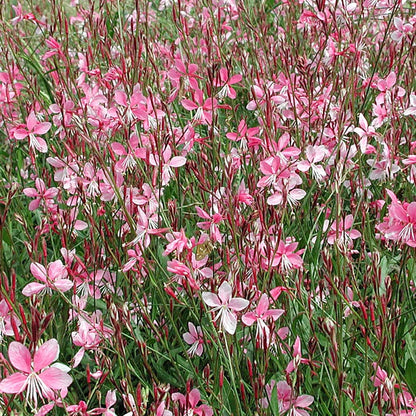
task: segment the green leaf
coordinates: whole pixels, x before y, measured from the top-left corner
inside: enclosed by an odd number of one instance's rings
[[[414,361],[410,360],[408,360],[406,364],[405,375],[405,377],[406,383],[410,390],[413,396],[416,394],[416,365]]]

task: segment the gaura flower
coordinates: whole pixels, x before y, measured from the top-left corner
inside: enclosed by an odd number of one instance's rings
[[[67,374],[69,368],[64,365],[58,363],[51,365],[59,357],[59,345],[56,339],[51,339],[40,346],[32,357],[27,347],[20,343],[15,341],[10,343],[8,351],[9,359],[11,363],[19,372],[14,373],[0,382],[0,392],[10,394],[18,394],[27,391],[26,396],[27,401],[33,404],[37,408],[38,397],[53,399],[55,391],[65,389],[72,383],[72,377]]]
[[[208,292],[202,292],[202,300],[209,306],[213,308],[212,312],[217,312],[214,322],[220,318],[220,326],[227,332],[232,335],[235,333],[237,322],[235,311],[240,311],[244,309],[248,306],[249,302],[248,300],[241,298],[232,298],[232,289],[228,282],[223,282],[218,291],[218,295]]]

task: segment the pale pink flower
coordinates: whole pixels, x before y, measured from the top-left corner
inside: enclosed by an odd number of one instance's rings
[[[29,210],[33,211],[38,208],[41,202],[44,201],[45,206],[49,207],[53,206],[53,199],[57,196],[58,192],[58,188],[52,187],[47,189],[43,180],[39,178],[36,178],[35,183],[35,188],[24,188],[23,193],[27,196],[35,199],[29,203]]]
[[[220,79],[214,80],[214,85],[221,88],[218,94],[218,98],[223,98],[227,96],[231,99],[236,99],[236,91],[230,86],[238,83],[242,80],[242,74],[237,74],[229,77],[227,68],[221,68],[219,72]]]
[[[360,138],[360,140],[359,145],[362,153],[365,153],[367,149],[368,139],[368,138],[377,136],[377,134],[375,128],[371,125],[369,126],[367,121],[363,115],[364,114],[360,114],[359,117],[359,127],[354,128],[354,132],[357,133]]]
[[[42,283],[30,283],[26,285],[22,292],[26,296],[31,296],[43,292],[52,293],[52,290],[59,290],[63,292],[70,290],[73,286],[73,282],[66,278],[68,274],[66,266],[64,266],[61,260],[57,260],[48,264],[47,269],[39,263],[31,263],[30,268],[32,275]]]
[[[302,363],[306,364],[310,362],[311,361],[302,357],[301,348],[301,343],[300,338],[298,335],[293,346],[293,359],[291,360],[286,368],[286,373],[290,373],[298,369],[299,365]]]
[[[349,214],[339,222],[335,221],[332,224],[328,233],[328,243],[332,245],[332,244],[337,243],[341,247],[348,248],[352,248],[353,244],[353,240],[361,237],[361,233],[357,229],[352,229],[353,223],[353,215]],[[326,228],[329,220],[325,220],[325,224],[324,228]]]
[[[269,304],[270,304],[268,296],[264,293],[261,297],[255,310],[250,312],[245,313],[242,317],[242,322],[248,326],[252,326],[255,322],[257,325],[256,334],[256,338],[261,348],[267,348],[270,342],[270,329],[267,323],[268,320],[275,322],[285,311],[282,309],[269,309]]]
[[[188,416],[196,415],[201,416],[213,416],[213,411],[211,407],[207,405],[203,404],[197,406],[200,401],[200,393],[198,389],[194,388],[185,396],[180,393],[172,393],[172,401],[179,401],[181,408],[184,411],[181,414]]]
[[[38,136],[45,134],[49,131],[51,127],[51,123],[47,122],[39,122],[36,117],[34,112],[32,111],[29,115],[26,120],[26,124],[14,130],[14,137],[18,140],[22,140],[29,136],[29,143],[30,147],[35,149],[43,153],[45,153],[49,150],[45,140]]]
[[[89,415],[97,415],[101,414],[105,416],[117,416],[113,408],[112,410],[112,406],[116,403],[116,391],[114,390],[109,390],[106,395],[105,404],[106,408],[95,408],[88,412]]]
[[[322,181],[326,174],[324,168],[320,165],[318,163],[322,162],[324,158],[328,156],[329,153],[326,147],[322,145],[318,146],[314,146],[308,145],[305,151],[305,153],[307,160],[299,161],[297,167],[301,172],[306,172],[310,169],[312,173],[313,178],[317,181]]]
[[[187,344],[191,345],[187,352],[191,357],[195,355],[201,356],[203,352],[203,347],[204,341],[203,334],[202,330],[200,326],[195,327],[194,323],[188,322],[188,326],[189,332],[183,333],[183,338]]]
[[[4,335],[9,336],[13,336],[14,332],[12,323],[12,319],[13,319],[17,329],[21,323],[19,319],[15,315],[13,311],[4,299],[0,301],[0,345]]]
[[[153,166],[159,167],[162,163],[162,175],[161,173],[162,181],[162,186],[167,185],[173,175],[173,171],[172,168],[176,168],[185,165],[186,161],[186,158],[182,156],[176,156],[172,157],[172,151],[170,146],[167,146],[165,150],[162,153],[162,162],[157,154],[151,154],[149,157],[149,163]]]
[[[246,308],[249,304],[248,300],[241,298],[232,298],[232,288],[228,282],[224,281],[218,291],[218,295],[208,292],[202,292],[202,300],[210,307],[214,308],[211,312],[217,312],[214,321],[220,320],[220,326],[227,332],[232,335],[235,333],[237,322],[235,311],[240,311]]]
[[[175,59],[175,68],[168,71],[167,75],[171,80],[177,82],[175,83],[180,83],[181,77],[184,81],[185,87],[187,89],[189,85],[192,89],[196,90],[199,88],[197,80],[201,78],[196,74],[198,70],[198,66],[192,63],[185,66],[185,65],[181,59]]]
[[[413,30],[413,25],[409,23],[404,23],[402,19],[397,16],[393,18],[394,25],[396,29],[391,35],[391,37],[394,41],[399,42],[404,38],[410,36]]]
[[[377,227],[385,236],[388,239],[404,243],[411,247],[416,247],[416,202],[406,203],[408,202],[400,202],[392,191],[386,190],[392,201],[388,209],[390,215],[384,219],[383,223],[379,224]]]
[[[293,269],[300,269],[303,265],[303,261],[300,254],[303,254],[304,250],[294,251],[297,249],[298,243],[293,241],[290,238],[285,241],[280,240],[278,246],[277,250],[273,257],[272,267],[278,267],[283,273],[287,273]]]
[[[262,404],[264,408],[268,407],[269,403],[272,399],[272,395],[276,391],[280,415],[288,414],[288,416],[309,416],[308,410],[310,410],[309,406],[313,403],[315,397],[308,395],[295,396],[296,395],[286,381],[280,381],[276,383],[274,379],[265,387],[268,398],[262,399]]]
[[[203,100],[203,93],[201,90],[197,89],[194,94],[194,101],[187,99],[183,99],[181,102],[182,106],[189,111],[197,110],[194,116],[194,120],[202,124],[212,124],[213,111],[217,106],[217,99],[208,97],[207,99]]]
[[[56,339],[51,339],[40,346],[34,354],[33,359],[27,347],[16,341],[10,343],[8,351],[9,359],[11,363],[19,372],[14,373],[0,382],[0,392],[10,394],[18,394],[27,391],[26,397],[27,401],[33,404],[37,408],[38,397],[49,399],[54,398],[54,391],[65,389],[72,383],[72,377],[67,374],[69,368],[61,364],[50,365],[59,357],[59,345]]]

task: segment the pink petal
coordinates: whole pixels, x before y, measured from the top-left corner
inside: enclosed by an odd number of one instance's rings
[[[33,263],[30,265],[30,269],[33,276],[39,280],[43,282],[46,282],[47,280],[47,273],[45,267],[39,263]]]
[[[197,405],[200,400],[200,393],[198,389],[194,388],[189,394],[189,403],[191,407],[192,408],[193,408]]]
[[[50,367],[41,373],[39,377],[48,387],[54,390],[59,390],[67,387],[73,382],[72,377],[63,371],[59,369],[54,367]]]
[[[267,204],[272,205],[279,205],[282,201],[282,194],[279,192],[274,193],[274,194],[267,198]]]
[[[298,170],[302,171],[300,172],[305,172],[309,170],[310,166],[310,163],[306,160],[302,161],[300,161],[297,165]]]
[[[186,159],[185,157],[177,156],[175,157],[174,157],[170,160],[169,165],[172,167],[179,167],[185,165],[186,161]]]
[[[23,191],[23,192],[26,196],[34,198],[38,196],[38,191],[34,188],[25,188]]]
[[[223,312],[222,321],[223,326],[225,331],[232,335],[234,334],[236,329],[237,323],[237,319],[235,315],[228,310],[226,308]]]
[[[196,328],[194,324],[191,322],[188,323],[189,332],[192,336],[196,338],[198,337],[198,333]]]
[[[30,202],[28,207],[30,211],[36,210],[39,206],[41,201],[40,198],[38,198]]]
[[[33,140],[33,144],[31,140],[31,144],[40,152],[43,153],[47,153],[48,149],[48,147],[46,141],[42,138],[38,136],[35,136],[37,137]]]
[[[127,96],[125,92],[123,91],[117,90],[114,95],[114,99],[116,103],[122,106],[126,107],[128,106],[127,101]]]
[[[250,302],[248,300],[241,298],[234,298],[230,300],[228,305],[230,309],[232,309],[236,311],[240,311],[244,309],[248,306]]]
[[[23,128],[19,128],[14,131],[14,136],[17,140],[21,140],[26,138],[28,135],[29,134],[27,130]]]
[[[232,289],[228,282],[224,281],[221,285],[218,291],[218,296],[219,298],[222,302],[222,304],[226,304],[228,303],[232,296]]]
[[[9,359],[12,365],[17,369],[23,372],[27,373],[31,373],[31,355],[27,347],[22,344],[14,341],[10,343],[8,351]]]
[[[51,127],[51,123],[49,122],[43,122],[38,124],[37,124],[33,130],[34,133],[37,134],[43,134],[47,133],[50,129]]]
[[[312,404],[314,400],[314,397],[309,395],[302,395],[296,399],[295,404],[296,407],[302,407],[304,408]]]
[[[34,357],[34,368],[35,372],[39,372],[39,371],[53,363],[57,359],[59,355],[59,345],[56,339],[51,339],[40,346],[40,348],[35,352]]]
[[[222,305],[217,295],[214,294],[209,292],[203,292],[202,294],[202,298],[203,300],[208,306],[213,307],[218,307]]]
[[[242,316],[242,321],[245,325],[250,326],[254,324],[255,321],[256,323],[257,318],[257,314],[253,312],[248,312]]]
[[[285,313],[285,310],[281,309],[272,309],[274,310],[270,310],[264,313],[264,317],[267,318],[267,317],[271,317],[273,321],[277,320],[281,315]]]
[[[112,144],[111,142],[111,147],[115,154],[119,155],[119,156],[123,155],[127,155],[127,153],[124,147],[124,146],[117,142],[113,142]]]
[[[73,359],[74,360],[73,367],[74,368],[76,368],[78,366],[82,359],[84,355],[85,351],[86,350],[82,347],[76,354]]]
[[[257,314],[260,316],[268,310],[269,304],[269,300],[267,294],[263,293],[259,301],[258,305],[256,309]]]
[[[183,336],[184,341],[188,344],[191,345],[195,342],[196,342],[196,340],[194,336],[193,336],[188,332],[186,333],[184,333]]]
[[[33,111],[29,114],[29,115],[26,120],[27,127],[30,132],[32,132],[34,127],[35,127],[38,122],[35,115]]]
[[[53,281],[57,279],[62,279],[66,277],[67,275],[67,271],[61,260],[57,260],[53,262],[51,262],[48,266],[48,274],[49,278]]]
[[[240,82],[242,80],[242,76],[241,74],[237,74],[233,76],[229,79],[228,84],[234,84]]]
[[[185,99],[181,101],[182,106],[189,111],[198,109],[198,107],[193,101],[186,99]],[[16,139],[17,138],[16,136],[16,132],[15,135]]]
[[[44,289],[46,285],[44,284],[34,282],[27,285],[26,285],[22,291],[22,294],[29,297],[40,292]]]
[[[27,378],[28,377],[20,373],[15,373],[4,379],[0,382],[0,392],[8,394],[13,394],[20,393],[24,390],[26,386],[25,385]]]
[[[74,284],[71,280],[67,279],[57,279],[53,284],[56,288],[62,292],[65,292],[69,290],[73,287]]]

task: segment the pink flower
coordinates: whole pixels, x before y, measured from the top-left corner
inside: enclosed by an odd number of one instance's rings
[[[388,208],[389,216],[385,218],[383,223],[379,224],[377,227],[385,236],[388,239],[404,243],[411,247],[416,247],[416,235],[415,231],[416,227],[416,202],[406,203],[408,202],[400,202],[392,191],[387,190],[387,193],[393,201]]]
[[[220,317],[220,326],[227,332],[232,335],[235,333],[237,322],[237,318],[234,312],[243,310],[248,306],[249,302],[248,300],[241,298],[232,298],[232,289],[228,282],[224,281],[218,291],[218,297],[215,293],[203,292],[202,296],[203,301],[209,306],[213,308],[212,312],[218,312],[214,320],[217,321]]]
[[[187,352],[191,356],[196,355],[201,356],[203,352],[203,347],[204,341],[203,334],[202,330],[200,326],[196,327],[193,323],[189,322],[188,324],[189,332],[183,333],[183,338],[187,344],[191,345]]]
[[[172,401],[179,401],[181,407],[185,412],[180,414],[186,415],[211,416],[213,415],[213,411],[211,407],[207,405],[202,404],[202,405],[197,406],[200,400],[200,393],[198,389],[194,388],[185,396],[180,393],[172,393]]]
[[[264,293],[261,297],[255,311],[253,312],[248,312],[242,316],[242,321],[245,325],[252,326],[256,322],[257,324],[256,337],[261,347],[268,347],[270,340],[270,329],[266,322],[269,317],[271,321],[276,321],[285,311],[281,309],[273,309],[269,310],[269,300],[268,295]]]
[[[236,99],[236,91],[230,86],[237,83],[238,83],[243,79],[241,74],[234,75],[229,77],[227,68],[221,68],[219,72],[220,78],[214,81],[214,85],[217,87],[222,87],[217,96],[220,98],[227,96],[231,99]]]
[[[116,416],[116,414],[112,407],[116,402],[116,393],[115,389],[114,391],[109,390],[106,395],[105,403],[106,407],[104,408],[96,408],[92,409],[89,413],[91,415],[97,415],[102,414],[105,416]]]
[[[334,221],[331,226],[328,235],[328,243],[332,245],[332,244],[337,243],[341,247],[352,248],[353,244],[353,240],[358,238],[362,235],[357,229],[351,229],[353,225],[353,216],[350,214],[343,219],[337,223],[337,221]]]
[[[36,282],[26,285],[22,292],[26,296],[31,296],[39,293],[43,291],[51,293],[54,290],[59,290],[63,292],[70,290],[73,286],[73,282],[67,278],[67,270],[60,259],[49,264],[47,269],[39,263],[32,263],[30,267],[32,275],[43,283],[36,283]]]
[[[15,315],[13,311],[4,299],[0,301],[0,344],[3,339],[3,335],[9,336],[13,336],[14,332],[12,324],[12,318],[16,326],[16,327],[20,326],[21,322]]]
[[[287,383],[286,381],[280,381],[277,383],[273,379],[266,387],[268,399],[263,399],[263,407],[267,408],[272,396],[276,390],[279,409],[279,414],[282,415],[287,414],[291,416],[309,416],[308,410],[310,410],[309,407],[314,401],[314,397],[307,395],[296,396],[292,389]]]
[[[369,137],[373,137],[377,136],[377,134],[375,128],[371,125],[369,126],[367,121],[363,115],[364,114],[360,114],[359,117],[359,127],[354,128],[354,132],[358,134],[360,138],[360,142],[359,143],[362,154],[366,152]]]
[[[49,399],[54,398],[54,391],[65,389],[72,383],[72,377],[67,374],[69,368],[61,364],[50,365],[59,357],[59,345],[56,339],[51,339],[39,347],[32,358],[28,349],[20,343],[15,341],[10,343],[8,351],[9,359],[12,365],[21,372],[16,372],[0,382],[0,392],[10,394],[18,394],[27,390],[27,401],[32,402],[36,408],[37,406],[38,397]]]
[[[194,116],[194,120],[202,124],[212,124],[213,111],[217,106],[217,101],[215,98],[211,98],[203,99],[203,93],[201,90],[197,89],[194,94],[194,101],[188,99],[184,99],[180,102],[184,108],[189,111],[196,110],[196,112]]]
[[[149,163],[153,166],[158,166],[162,163],[161,175],[162,179],[162,186],[167,185],[173,175],[173,171],[172,168],[176,168],[185,165],[186,161],[186,158],[182,156],[176,156],[172,157],[172,151],[170,147],[171,146],[167,146],[165,150],[163,151],[162,156],[162,162],[157,154],[151,154],[149,157]]]
[[[410,36],[413,30],[413,25],[409,23],[403,23],[402,19],[398,17],[394,17],[393,19],[395,28],[397,29],[391,35],[391,37],[394,41],[399,42],[405,37],[406,37]]]
[[[26,120],[26,124],[14,130],[14,137],[18,140],[22,140],[29,136],[29,143],[30,147],[34,148],[40,152],[45,153],[49,150],[45,140],[38,136],[44,134],[48,132],[51,127],[51,123],[47,122],[39,122],[36,117],[34,112],[32,111],[29,115]]]
[[[296,370],[297,370],[300,363],[304,363],[305,364],[310,362],[310,360],[303,358],[301,352],[301,344],[299,336],[297,336],[295,342],[293,346],[293,358],[289,363],[286,369],[286,373],[290,373]]]
[[[316,181],[322,181],[326,174],[324,169],[321,165],[317,164],[322,161],[329,153],[325,146],[322,145],[318,146],[314,146],[308,145],[305,152],[307,159],[299,162],[297,166],[300,171],[306,172],[311,168],[312,175]]]
[[[44,201],[46,207],[49,207],[53,206],[53,198],[56,197],[58,193],[58,189],[54,187],[46,189],[44,181],[40,178],[36,178],[35,183],[36,188],[26,188],[22,191],[27,197],[36,198],[30,202],[29,206],[29,210],[33,211],[37,209],[42,201]]]
[[[274,267],[278,267],[282,272],[286,273],[293,269],[299,269],[303,266],[303,261],[300,255],[303,254],[303,250],[295,251],[299,243],[291,241],[293,240],[288,238],[285,242],[280,239],[277,251],[274,255],[272,265]]]

